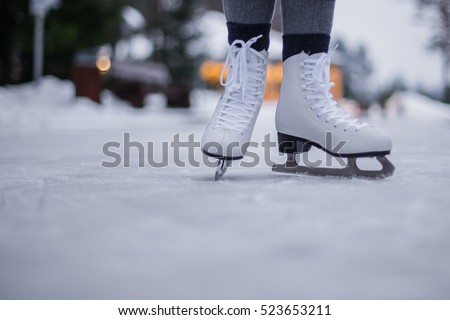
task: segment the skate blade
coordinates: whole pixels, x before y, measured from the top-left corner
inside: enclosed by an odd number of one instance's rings
[[[376,159],[383,167],[379,170],[365,170],[359,169],[356,163],[356,158],[347,158],[348,160],[347,166],[342,168],[322,168],[324,167],[311,168],[299,165],[293,156],[288,155],[288,160],[284,165],[277,164],[272,167],[272,171],[276,172],[294,174],[304,174],[320,176],[328,176],[352,178],[354,177],[372,179],[382,179],[393,175],[395,168],[391,162],[384,156],[377,156]]]
[[[215,174],[215,179],[213,180],[217,181],[221,180],[227,169],[231,164],[232,160],[220,159],[219,159],[217,163],[217,166]]]

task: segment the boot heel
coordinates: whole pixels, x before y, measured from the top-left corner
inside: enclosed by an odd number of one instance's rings
[[[311,148],[311,144],[304,140],[300,138],[288,135],[278,132],[278,144],[279,152],[282,153],[292,154],[293,153],[300,153],[309,151]]]

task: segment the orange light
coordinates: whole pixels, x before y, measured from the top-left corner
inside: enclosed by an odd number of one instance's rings
[[[97,58],[96,62],[96,66],[99,70],[99,71],[103,73],[107,73],[110,70],[111,66],[111,62],[109,56],[105,55],[101,55]]]
[[[283,75],[283,66],[281,62],[271,62],[268,66],[266,81],[265,100],[274,100],[278,99]],[[222,61],[214,61],[208,60],[203,63],[200,68],[199,71],[200,78],[213,88],[220,88],[219,78],[224,64]],[[336,86],[331,89],[335,98],[340,99],[343,95],[343,80],[342,71],[339,66],[331,65],[331,80],[336,83]],[[227,73],[226,71],[224,77],[226,77]]]

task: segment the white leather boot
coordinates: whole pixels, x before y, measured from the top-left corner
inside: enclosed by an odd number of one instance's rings
[[[303,52],[286,59],[283,64],[283,77],[279,101],[276,114],[276,128],[278,132],[279,152],[291,154],[309,151],[311,146],[315,146],[334,156],[352,158],[352,163],[355,167],[344,175],[358,175],[356,165],[353,160],[358,157],[371,157],[376,156],[380,162],[389,162],[384,156],[390,153],[392,145],[391,140],[384,131],[354,118],[344,111],[337,103],[330,92],[330,88],[335,84],[330,83],[330,53],[319,53],[309,56]],[[393,171],[393,166],[385,168],[383,163],[383,170],[378,177],[391,175]],[[274,171],[284,171],[277,170],[274,166]],[[313,173],[310,169],[309,173]]]
[[[201,144],[203,153],[209,156],[224,160],[235,160],[243,158],[249,143],[255,123],[263,101],[266,81],[266,74],[268,62],[268,54],[266,50],[259,52],[250,47],[262,36],[250,39],[246,42],[239,40],[234,41],[231,46],[223,68],[220,81],[224,88],[224,92],[204,133]],[[225,82],[223,79],[224,73],[228,66],[228,74]]]
[[[292,136],[311,143],[326,150],[326,131],[332,132],[333,141],[348,141],[336,155],[345,156],[384,155],[389,154],[392,146],[391,140],[382,130],[354,118],[337,105],[330,92],[331,85],[330,80],[330,54],[320,53],[309,56],[303,52],[288,58],[283,64],[283,78],[278,106],[276,114],[276,128],[279,134],[287,136]]]

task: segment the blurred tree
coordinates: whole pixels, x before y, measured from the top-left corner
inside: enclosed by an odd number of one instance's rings
[[[344,77],[344,96],[355,100],[360,104],[362,108],[366,108],[375,100],[375,90],[371,81],[371,77],[373,70],[372,62],[371,62],[365,46],[361,44],[358,47],[354,48],[349,47],[341,38],[336,41],[339,45],[337,49],[339,61],[341,63]]]
[[[119,38],[120,18],[121,9],[124,5],[130,2],[129,0],[83,0],[71,1],[63,0],[61,7],[57,10],[50,12],[47,19],[47,25],[45,42],[46,44],[46,69],[47,73],[56,75],[65,78],[69,76],[69,70],[68,66],[71,66],[73,55],[77,50],[87,48],[98,46],[107,43],[113,43]]]
[[[45,74],[51,74],[63,78],[69,77],[70,69],[74,52],[79,49],[92,47],[113,42],[119,37],[120,15],[121,8],[134,0],[80,0],[74,1],[62,0],[60,8],[49,12],[46,20],[45,31]],[[29,12],[29,0],[0,0],[0,26],[2,31],[0,35],[0,84],[29,81],[31,77],[31,71],[33,40],[33,18]]]
[[[20,82],[24,77],[30,80],[31,76],[30,68],[31,64],[31,54],[33,31],[33,22],[32,18],[29,14],[28,7],[28,0],[18,0],[12,1],[4,0],[0,0],[0,85]],[[28,33],[28,38],[24,37]],[[21,39],[26,38],[25,41]]]
[[[157,6],[158,14],[154,16],[154,20],[150,23],[155,49],[152,59],[156,61],[162,63],[168,67],[172,78],[172,84],[169,86],[167,94],[168,98],[168,106],[173,107],[189,107],[189,93],[197,76],[197,71],[203,55],[201,51],[196,46],[196,40],[202,35],[195,25],[195,19],[202,11],[198,1],[192,0],[163,0],[157,2]]]
[[[419,10],[419,15],[420,13],[423,17],[427,11],[432,14],[431,15],[428,20],[432,30],[432,34],[429,45],[431,50],[437,50],[441,53],[443,62],[442,66],[443,78],[443,101],[450,103],[450,0],[416,0]]]

